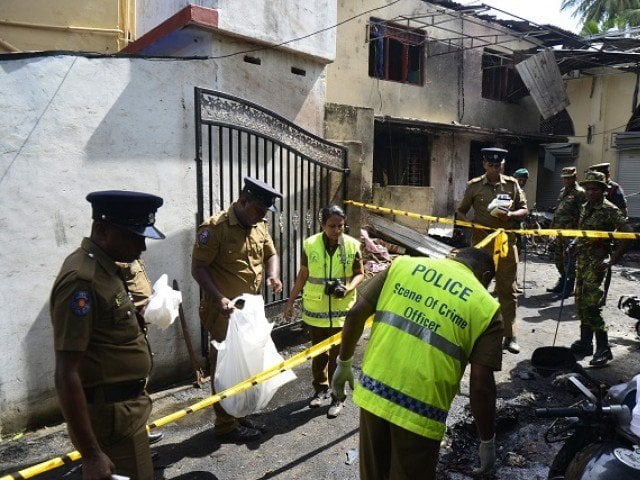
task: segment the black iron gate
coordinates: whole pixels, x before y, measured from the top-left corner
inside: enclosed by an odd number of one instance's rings
[[[277,203],[278,213],[267,213],[272,236],[280,256],[283,290],[281,294],[275,294],[264,287],[263,293],[268,309],[286,301],[298,271],[303,239],[320,231],[318,211],[327,204],[341,204],[348,194],[347,176],[349,172],[346,147],[329,142],[302,129],[278,115],[250,102],[218,92],[195,88],[196,156],[197,171],[198,223],[229,206],[236,199],[242,188],[245,175],[266,181],[284,195],[282,201]]]

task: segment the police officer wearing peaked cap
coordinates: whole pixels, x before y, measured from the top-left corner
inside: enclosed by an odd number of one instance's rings
[[[282,194],[263,181],[249,177],[244,177],[244,191],[248,193],[252,197],[260,201],[269,211],[276,212],[275,202],[277,198],[282,198]]]
[[[121,269],[117,262],[126,263],[134,262],[145,249],[145,238],[161,239],[165,237],[155,226],[155,213],[163,202],[162,198],[147,193],[120,191],[91,192],[87,197],[92,206],[93,221],[90,237],[83,239],[80,247],[66,258],[53,285],[50,301],[55,353],[55,383],[60,405],[73,443],[82,455],[84,478],[109,479],[113,473],[127,476],[134,480],[153,480],[153,468],[146,425],[151,408],[151,401],[144,387],[151,368],[151,354],[145,333],[144,322],[136,314],[136,306],[121,274]]]
[[[264,278],[267,286],[277,293],[283,289],[279,276],[279,258],[265,218],[267,211],[275,211],[275,201],[281,194],[264,182],[250,177],[244,177],[245,184],[238,199],[226,210],[218,213],[203,222],[198,228],[192,252],[191,274],[204,293],[198,310],[202,324],[212,339],[221,343],[226,337],[230,316],[234,308],[229,302],[241,294],[260,295]],[[244,443],[258,439],[266,427],[250,417],[236,418],[226,412],[220,404],[216,402],[214,409],[216,416],[214,428],[217,438],[223,441]],[[217,362],[217,349],[211,348],[209,352],[212,391],[216,391],[214,381]]]
[[[473,222],[495,229],[500,228],[511,229],[514,221],[524,219],[528,213],[526,200],[517,182],[513,177],[501,174],[508,152],[505,148],[482,148],[484,174],[469,181],[463,197],[458,206],[456,213],[460,220],[466,221],[469,210],[473,207],[474,213]],[[496,290],[504,323],[504,336],[503,349],[512,353],[519,353],[520,348],[516,340],[516,312],[517,308],[516,283],[518,258],[515,243],[515,233],[509,235],[509,249],[507,257],[500,257],[495,276]],[[488,235],[490,231],[473,228],[471,241],[474,246]],[[493,255],[494,242],[490,242],[485,248]]]

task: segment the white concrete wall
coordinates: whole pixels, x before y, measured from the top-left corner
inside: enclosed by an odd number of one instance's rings
[[[0,303],[3,307],[3,327],[0,331],[0,342],[3,346],[3,361],[0,368],[0,427],[13,431],[50,414],[55,404],[53,385],[53,351],[48,299],[52,283],[65,257],[75,249],[90,230],[90,205],[84,198],[89,191],[108,189],[125,189],[152,192],[163,197],[166,203],[158,212],[157,225],[168,237],[163,241],[148,241],[144,258],[153,281],[163,273],[178,280],[184,295],[186,313],[191,326],[194,344],[198,345],[197,289],[190,277],[190,255],[195,221],[196,201],[194,162],[193,86],[210,84],[215,74],[215,65],[201,61],[149,61],[137,59],[92,59],[70,56],[59,56],[0,61],[0,200],[0,241],[3,246],[0,269],[5,272],[0,290]],[[182,336],[177,323],[164,332],[152,327],[149,338],[156,354],[154,376],[166,378],[184,370],[187,360]]]
[[[216,66],[216,76],[212,79],[216,89],[249,100],[277,113],[317,135],[322,135],[326,78],[326,69],[324,63],[316,58],[294,52],[268,48],[261,48],[255,44],[220,32],[212,32],[196,27],[187,27],[166,37],[143,51],[143,55],[186,56],[196,55],[209,57]],[[260,61],[260,65],[245,62],[245,54]],[[292,74],[292,67],[305,71],[304,75]]]
[[[0,369],[0,430],[8,433],[58,416],[53,385],[53,350],[49,311],[50,289],[64,258],[75,249],[90,230],[90,205],[84,198],[90,190],[125,189],[152,192],[166,199],[157,216],[157,225],[168,237],[162,241],[148,241],[144,258],[153,281],[164,272],[179,282],[195,348],[199,351],[198,289],[190,274],[190,257],[197,209],[194,140],[193,86],[227,91],[263,105],[317,133],[321,132],[324,100],[321,68],[316,66],[312,76],[287,81],[278,69],[265,68],[261,76],[241,68],[255,67],[237,58],[223,62],[212,60],[156,60],[45,56],[0,61],[0,213],[1,271],[0,303],[3,308],[3,327],[0,331],[3,354]],[[181,330],[177,322],[164,333],[152,326],[150,340],[155,355],[152,385],[187,377],[190,370]],[[270,51],[271,59],[282,54]]]
[[[138,38],[190,4],[218,10],[219,16],[219,27],[220,31],[248,38],[252,38],[271,44],[279,44],[317,32],[336,23],[336,0],[206,0],[137,0],[137,9],[136,34]],[[324,32],[287,44],[284,48],[330,61],[335,57],[335,29],[331,28]]]

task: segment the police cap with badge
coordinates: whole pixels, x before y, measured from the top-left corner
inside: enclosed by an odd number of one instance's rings
[[[164,239],[165,235],[154,226],[156,212],[163,203],[163,199],[155,195],[141,192],[115,190],[91,192],[85,197],[92,204],[92,219],[107,222],[119,226],[140,236],[155,239]]]
[[[576,171],[576,167],[563,167],[561,171],[561,178],[569,178],[576,177],[577,175]]]
[[[483,157],[483,161],[490,163],[496,164],[497,163],[501,163],[506,160],[506,157],[508,153],[508,150],[500,148],[494,147],[489,148],[482,148],[481,153]]]
[[[596,171],[605,174],[609,173],[610,163],[604,162],[606,163],[601,163],[593,165],[589,167],[588,168],[589,171]]]
[[[263,181],[249,177],[244,177],[244,186],[243,191],[250,195],[254,199],[263,204],[269,211],[276,212],[275,202],[277,198],[282,198],[282,194]]]

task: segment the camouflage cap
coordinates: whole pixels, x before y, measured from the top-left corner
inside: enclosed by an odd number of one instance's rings
[[[576,167],[563,167],[561,171],[561,177],[564,178],[576,177],[577,175],[576,171]]]
[[[601,186],[606,190],[607,188],[606,178],[604,174],[600,172],[596,171],[587,171],[585,174],[585,179],[579,182],[580,185],[583,186],[587,184],[597,184]]]

